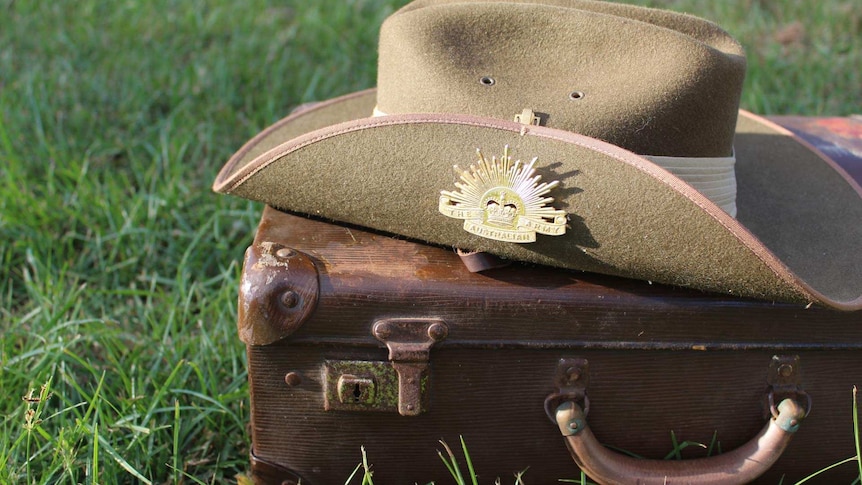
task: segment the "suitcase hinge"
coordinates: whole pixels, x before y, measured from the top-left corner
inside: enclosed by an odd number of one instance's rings
[[[423,396],[423,388],[428,378],[430,349],[436,343],[446,338],[448,334],[448,327],[443,321],[435,319],[385,319],[375,323],[372,330],[373,335],[387,346],[391,363],[398,375],[398,413],[405,416],[413,416],[422,413],[427,396]]]

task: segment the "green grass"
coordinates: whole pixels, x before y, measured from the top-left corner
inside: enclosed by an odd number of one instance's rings
[[[300,103],[327,98],[374,85],[377,25],[403,1],[343,0],[271,2],[185,1],[69,2],[0,0],[0,345],[0,483],[222,483],[247,470],[248,416],[244,349],[234,332],[239,262],[262,206],[210,193],[209,187],[219,167],[244,141]],[[744,106],[761,113],[844,114],[861,111],[862,15],[855,1],[793,2],[763,1],[707,2],[651,2],[715,19],[743,41],[751,56]],[[787,35],[795,22],[802,22],[803,35]]]

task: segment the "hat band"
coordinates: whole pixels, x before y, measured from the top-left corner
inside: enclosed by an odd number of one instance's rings
[[[648,160],[671,173],[682,180],[717,205],[731,216],[736,217],[736,199],[737,187],[734,167],[736,159],[734,154],[728,157],[677,157],[640,155]],[[375,106],[373,110],[373,117],[388,115]]]
[[[732,217],[736,217],[737,208],[736,203],[737,186],[734,168],[735,162],[735,156],[723,157],[683,157],[649,156],[644,155],[644,157],[682,180],[713,202]]]

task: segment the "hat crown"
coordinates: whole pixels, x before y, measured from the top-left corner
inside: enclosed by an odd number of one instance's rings
[[[381,28],[378,85],[378,109],[385,113],[460,113],[510,120],[527,107],[537,113],[543,125],[595,137],[641,154],[683,157],[718,157],[730,155],[746,61],[740,45],[717,25],[693,16],[640,7],[582,0],[523,0],[509,1],[463,0],[417,0],[390,16]]]

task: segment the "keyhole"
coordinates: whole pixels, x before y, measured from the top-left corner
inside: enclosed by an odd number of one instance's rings
[[[359,402],[362,395],[362,391],[360,388],[360,384],[356,383],[353,391],[354,401],[355,402]]]

